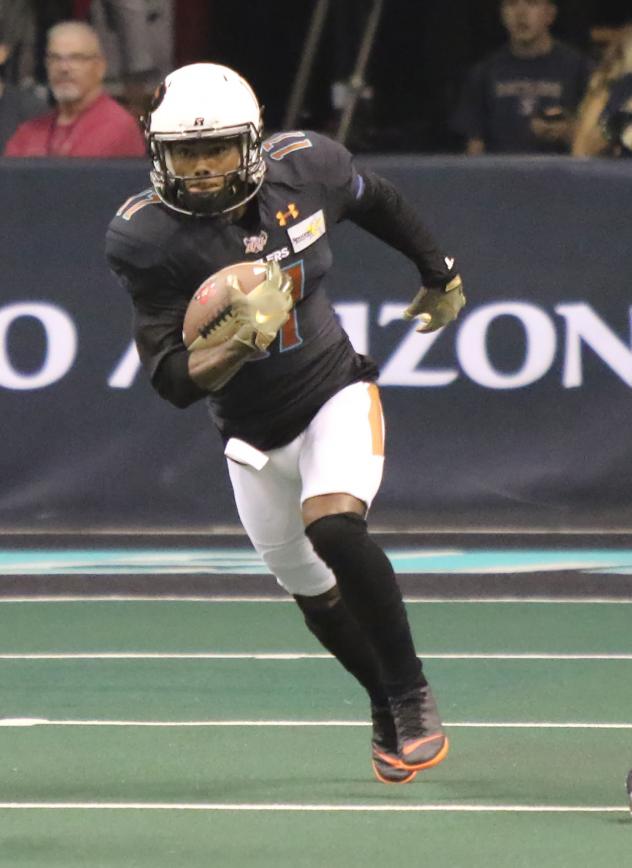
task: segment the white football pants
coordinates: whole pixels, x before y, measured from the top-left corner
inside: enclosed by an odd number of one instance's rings
[[[304,532],[301,510],[302,503],[309,498],[330,493],[347,493],[363,501],[369,508],[381,482],[384,458],[384,425],[378,387],[373,383],[358,382],[344,388],[325,403],[305,430],[286,446],[263,453],[249,448],[240,441],[229,441],[226,448],[228,467],[236,504],[241,521],[253,545],[279,583],[291,594],[314,596],[324,593],[335,585],[333,573],[317,556]],[[259,470],[254,466],[266,461]]]

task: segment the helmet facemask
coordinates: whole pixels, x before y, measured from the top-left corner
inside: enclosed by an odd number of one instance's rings
[[[202,216],[214,216],[233,211],[248,202],[259,190],[263,177],[264,168],[261,153],[261,136],[251,124],[247,129],[239,131],[232,130],[194,135],[174,136],[150,136],[149,142],[153,165],[151,176],[152,183],[165,203],[181,212]],[[239,155],[239,165],[234,169],[223,172],[211,172],[208,176],[179,174],[175,171],[172,153],[174,145],[185,142],[191,145],[200,141],[236,145]],[[192,192],[189,188],[190,182],[204,179],[223,178],[222,189]]]

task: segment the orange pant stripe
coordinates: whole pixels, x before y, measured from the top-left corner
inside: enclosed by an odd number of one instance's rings
[[[380,456],[384,456],[384,441],[383,418],[382,408],[379,393],[379,387],[374,383],[370,383],[369,388],[370,402],[369,417],[372,439],[372,451],[374,455]]]

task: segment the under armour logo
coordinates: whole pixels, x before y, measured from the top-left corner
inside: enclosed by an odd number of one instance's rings
[[[204,126],[204,118],[202,117],[196,117],[194,121],[194,126],[199,127]]]
[[[278,211],[276,214],[276,218],[278,222],[281,227],[286,227],[288,220],[297,218],[299,215],[299,211],[294,203],[288,203],[288,209],[286,212]]]

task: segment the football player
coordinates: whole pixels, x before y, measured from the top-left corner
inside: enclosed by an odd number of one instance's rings
[[[347,149],[317,133],[290,131],[262,140],[262,112],[250,85],[233,70],[214,64],[195,64],[173,71],[161,86],[146,121],[152,188],[129,199],[116,214],[107,233],[107,260],[133,299],[135,339],[142,362],[157,393],[181,409],[204,398],[223,439],[238,513],[251,542],[280,584],[294,597],[311,632],[367,690],[371,702],[373,771],[381,782],[402,783],[444,759],[449,747],[431,690],[415,650],[403,601],[391,563],[367,531],[366,516],[382,477],[384,433],[375,362],[354,351],[325,294],[322,282],[333,261],[328,236],[337,223],[347,218],[403,253],[418,267],[422,286],[404,316],[419,319],[419,331],[430,332],[454,320],[466,300],[454,261],[442,253],[416,213],[385,178],[357,169]],[[280,294],[276,317],[262,326],[236,284],[230,299],[239,329],[219,346],[187,350],[182,341],[182,323],[190,298],[206,277],[226,266],[247,260],[279,264],[269,269],[268,295]]]

